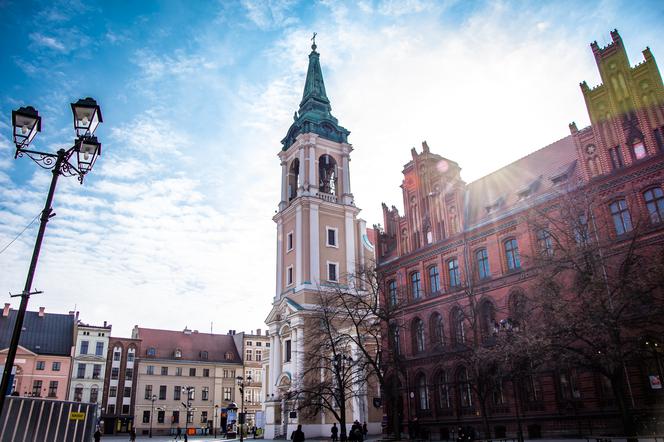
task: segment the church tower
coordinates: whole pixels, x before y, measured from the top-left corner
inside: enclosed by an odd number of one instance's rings
[[[305,421],[296,413],[294,404],[289,402],[289,393],[303,373],[303,361],[306,356],[305,339],[307,332],[304,319],[314,304],[320,289],[340,283],[347,283],[345,275],[353,274],[357,266],[374,259],[373,248],[366,235],[366,223],[357,217],[360,211],[355,205],[350,182],[350,154],[354,148],[346,141],[349,133],[331,113],[330,101],[327,97],[318,53],[313,42],[302,99],[278,155],[282,169],[281,194],[278,211],[273,219],[277,225],[277,254],[276,289],[270,314],[266,320],[271,336],[269,366],[266,373],[266,401],[265,406],[266,438],[288,435],[298,424],[302,424],[307,437],[328,436],[332,420],[322,415],[314,421]],[[367,403],[362,406],[355,406],[350,417],[362,421],[367,420]]]

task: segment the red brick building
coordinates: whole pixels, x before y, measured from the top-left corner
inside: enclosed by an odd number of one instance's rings
[[[471,281],[481,306],[495,324],[509,317],[515,298],[531,289],[536,274],[526,257],[536,254],[536,248],[547,242],[524,219],[524,214],[535,207],[550,205],[572,188],[599,194],[600,203],[591,208],[591,216],[603,219],[616,230],[606,233],[617,244],[639,219],[647,219],[649,242],[664,244],[664,89],[658,67],[648,47],[643,51],[644,61],[631,67],[618,31],[612,31],[612,43],[601,49],[595,41],[591,46],[603,83],[591,89],[584,81],[581,85],[592,125],[580,130],[572,122],[570,135],[473,182],[463,182],[458,163],[431,152],[425,141],[420,154],[413,148],[412,159],[404,167],[403,194],[404,214],[383,204],[384,224],[376,239],[377,266],[384,285],[385,302],[398,305],[402,325],[396,337],[396,350],[402,356],[405,368],[400,410],[387,410],[388,414],[399,413],[405,431],[410,420],[410,430],[435,439],[453,438],[460,425],[482,431],[482,419],[473,391],[468,387],[469,375],[458,359],[458,342],[464,342],[464,323],[458,314],[467,298],[464,289]],[[581,371],[561,371],[554,368],[538,374],[530,386],[521,386],[520,399],[508,394],[492,403],[487,413],[494,436],[516,434],[517,412],[526,437],[534,437],[607,431],[619,420],[617,409],[605,400],[601,381],[595,373]],[[652,416],[664,400],[661,384],[662,366],[658,356],[654,368],[627,367],[633,409],[643,416]]]

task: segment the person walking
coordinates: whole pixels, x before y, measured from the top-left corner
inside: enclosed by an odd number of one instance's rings
[[[129,438],[130,442],[135,442],[136,438],[136,434],[135,429],[132,428],[130,432]]]
[[[302,426],[303,425],[299,424],[296,430],[292,432],[291,436],[290,438],[292,442],[304,442],[305,440],[305,436],[302,430]]]
[[[98,428],[93,435],[94,439],[95,442],[100,442],[102,436],[100,431]]]
[[[175,440],[180,440],[182,435],[182,430],[180,426],[178,426],[176,430],[176,435]]]
[[[331,429],[331,436],[332,442],[337,442],[338,438],[338,428],[335,422],[333,425]]]
[[[365,441],[368,434],[368,427],[366,421],[365,421],[362,426],[362,431]]]

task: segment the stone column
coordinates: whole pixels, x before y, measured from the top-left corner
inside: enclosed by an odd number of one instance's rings
[[[303,266],[302,264],[304,252],[303,243],[303,239],[302,212],[302,205],[298,204],[296,208],[296,223],[295,232],[296,246],[294,251],[296,260],[295,269],[295,284],[296,290],[302,284],[303,278]]]
[[[316,148],[314,143],[309,146],[309,177],[310,191],[312,195],[315,195],[318,189],[318,184],[319,186],[318,180],[316,176]]]
[[[300,196],[304,193],[304,181],[305,173],[304,169],[306,164],[305,161],[305,147],[300,145],[299,150],[299,172],[298,170],[299,176],[299,185],[297,191],[297,195]]]
[[[276,259],[277,263],[276,277],[276,281],[275,300],[279,299],[282,291],[283,283],[282,279],[283,275],[283,256],[282,252],[283,248],[283,223],[280,217],[277,222],[277,255]]]
[[[309,278],[312,285],[316,286],[320,280],[320,251],[319,228],[319,205],[312,201],[310,207],[310,215],[309,219],[310,237],[309,245],[310,251],[310,274]]]
[[[281,201],[279,204],[279,209],[280,211],[286,208],[288,204],[288,165],[286,161],[281,161],[282,170],[282,174],[281,197]]]

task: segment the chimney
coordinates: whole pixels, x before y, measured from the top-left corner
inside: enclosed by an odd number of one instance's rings
[[[256,335],[260,336],[262,331],[259,327],[257,330],[256,328]]]
[[[194,335],[195,334],[198,334],[200,332],[197,330],[193,330]]]
[[[250,333],[250,335],[254,335],[254,330],[251,330]]]
[[[106,328],[107,326],[107,321],[104,321],[103,323],[103,327]]]
[[[45,307],[39,307],[39,311],[38,316],[40,317],[44,317],[45,313]]]
[[[3,317],[7,317],[9,315],[10,307],[10,303],[5,303],[4,306],[3,313]]]

